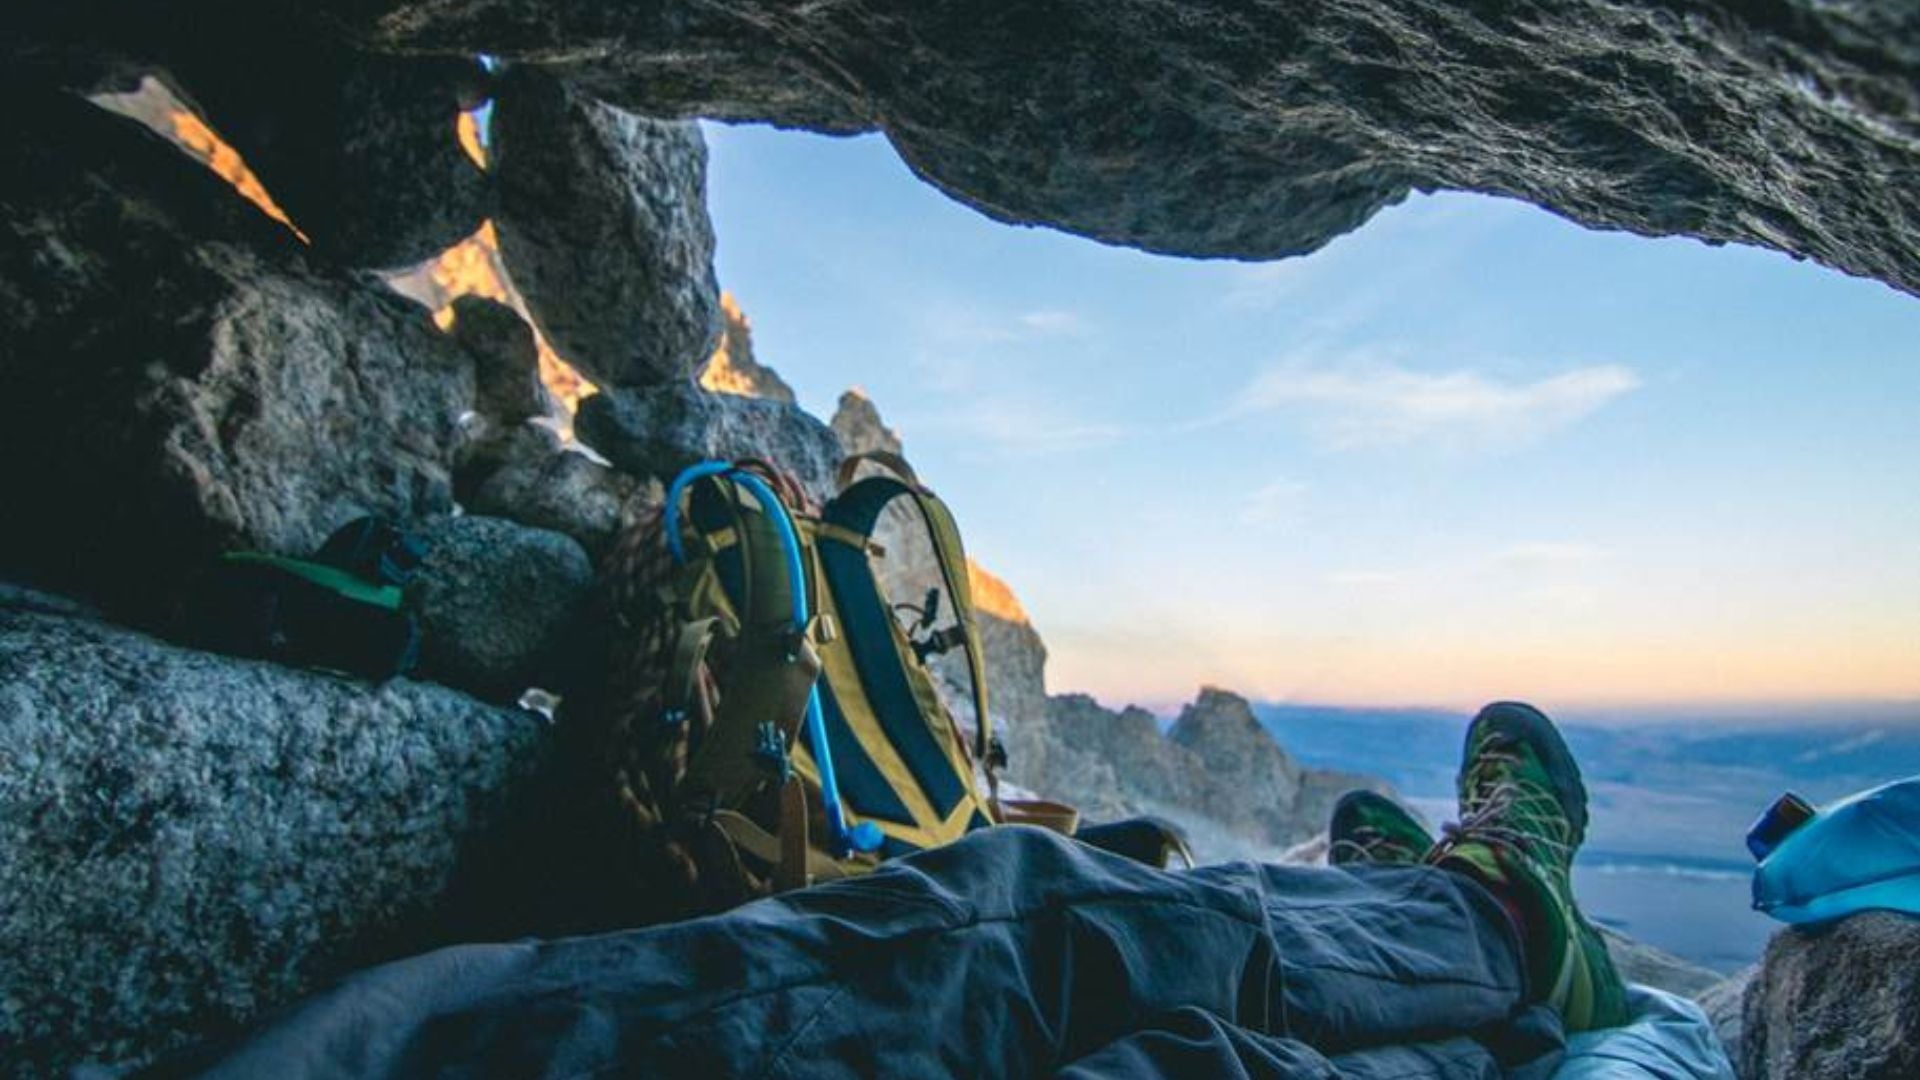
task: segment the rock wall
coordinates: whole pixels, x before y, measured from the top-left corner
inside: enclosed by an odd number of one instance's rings
[[[225,1033],[353,968],[456,940],[608,928],[621,914],[595,908],[604,851],[583,850],[565,725],[510,705],[530,686],[566,695],[590,685],[599,658],[592,561],[625,522],[659,500],[654,478],[679,466],[682,447],[725,430],[745,453],[785,439],[814,452],[816,474],[831,472],[839,447],[818,421],[729,398],[623,458],[618,469],[561,438],[531,330],[515,309],[476,297],[445,304],[443,323],[363,268],[424,256],[474,228],[477,202],[443,192],[436,161],[482,178],[454,139],[455,93],[426,74],[473,67],[377,58],[344,87],[309,86],[328,121],[268,149],[266,130],[296,86],[244,101],[246,78],[272,80],[271,68],[209,74],[177,55],[177,90],[137,122],[46,86],[15,82],[16,24],[38,12],[0,14],[10,109],[0,121],[0,417],[8,435],[0,486],[15,514],[0,535],[0,577],[68,591],[72,597],[0,586],[0,971],[0,1045],[9,1075],[59,1075],[84,1059],[131,1064]],[[426,541],[426,564],[405,600],[424,630],[420,681],[368,682],[184,648],[207,628],[199,583],[220,553],[242,548],[304,556],[346,520],[374,512],[395,518]],[[657,330],[636,351],[602,352],[611,393],[678,394],[712,344],[711,234],[704,213],[704,162],[688,124],[656,125],[649,139],[620,140],[632,118],[610,117],[594,167],[624,161],[598,210],[620,215],[645,198],[673,212],[621,220],[615,252],[540,275],[546,312],[593,293],[593,274],[616,274],[657,303],[609,302],[580,340],[619,338],[636,306]],[[279,182],[289,164],[405,151],[420,183],[369,202],[356,177]],[[356,113],[339,102],[418,92],[349,147]],[[259,174],[284,198],[276,208],[221,134],[258,149]],[[109,81],[153,71],[154,53],[135,51]],[[562,226],[528,209],[519,235]],[[174,106],[220,109],[218,130]],[[451,200],[431,213],[407,207],[421,193]],[[184,116],[172,141],[149,130]]]
[[[603,386],[645,386],[684,381],[713,353],[721,329],[717,283],[712,266],[713,236],[705,202],[705,145],[696,125],[649,120],[613,108],[534,69],[510,71],[500,82],[493,119],[492,173],[499,189],[499,250],[537,325],[554,347],[594,382]]]
[[[1048,707],[1045,670],[1048,654],[1043,638],[1009,586],[990,571],[969,560],[968,573],[976,611],[976,622],[988,671],[990,707],[1002,728],[1009,733],[1009,754],[1021,728],[1044,722]],[[964,665],[958,657],[943,658],[942,674],[956,687],[964,687]]]
[[[523,931],[501,906],[514,891],[494,875],[527,865],[508,828],[532,795],[549,750],[549,728],[534,714],[490,707],[445,687],[397,679],[382,686],[189,650],[82,617],[47,614],[18,603],[0,610],[0,896],[0,1004],[0,1036],[10,1072],[53,1075],[84,1059],[136,1062],[234,1028],[356,967],[476,934]]]
[[[1920,919],[1887,911],[1857,915],[1818,931],[1790,929],[1776,934],[1744,994],[1741,1044],[1735,1058],[1744,1080],[1890,1080],[1920,1076]]]
[[[584,400],[575,421],[578,438],[621,470],[637,476],[669,480],[684,467],[706,460],[764,457],[791,471],[817,500],[823,501],[832,494],[843,450],[830,428],[795,405],[755,398],[709,392],[688,381],[644,389],[611,389]]]

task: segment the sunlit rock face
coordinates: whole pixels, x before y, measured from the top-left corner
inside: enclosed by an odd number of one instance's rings
[[[356,267],[401,268],[430,257],[472,233],[486,214],[491,192],[484,176],[451,136],[462,97],[480,83],[480,71],[471,59],[405,60],[318,45],[309,29],[256,13],[241,36],[187,34],[165,54],[170,75],[209,115],[325,258]],[[274,57],[270,63],[234,61],[249,57]]]
[[[489,53],[545,62],[607,101],[647,114],[754,119],[827,130],[881,129],[926,179],[999,220],[1052,225],[1106,241],[1180,254],[1267,258],[1310,251],[1415,190],[1459,189],[1525,198],[1590,226],[1760,244],[1920,291],[1920,8],[1903,0],[1624,3],[1605,0],[1536,0],[1511,4],[1188,0],[1054,0],[993,9],[951,0],[883,5],[506,0],[334,0],[326,9],[376,48]]]
[[[732,294],[722,292],[720,299],[723,327],[719,343],[700,374],[701,387],[715,392],[762,398],[787,404],[795,404],[797,400],[793,390],[774,369],[759,362],[754,351],[751,323]]]
[[[355,47],[343,37],[285,7],[219,0],[189,5],[91,0],[47,4],[31,0],[0,12],[0,68],[8,77],[51,82],[87,93],[129,89],[143,76],[158,76],[240,154],[324,259],[355,267],[397,269],[427,258],[473,232],[487,212],[492,187],[453,136],[457,115],[487,92],[483,72],[472,56],[398,57]]]

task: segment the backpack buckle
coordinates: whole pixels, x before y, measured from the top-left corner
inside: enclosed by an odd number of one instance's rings
[[[912,639],[910,643],[917,657],[924,665],[933,655],[939,655],[966,644],[966,633],[962,626],[957,624]]]
[[[999,736],[995,735],[989,741],[985,764],[989,767],[996,770],[1007,768],[1008,763],[1008,754],[1004,743]]]
[[[783,783],[792,775],[792,766],[786,743],[775,723],[771,721],[763,721],[758,725],[753,756],[760,765],[768,770],[778,782]]]

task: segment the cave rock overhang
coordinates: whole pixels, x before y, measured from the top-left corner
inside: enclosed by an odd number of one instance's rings
[[[1106,242],[1182,256],[1270,259],[1308,253],[1416,190],[1464,190],[1524,199],[1591,227],[1761,245],[1920,293],[1920,7],[1903,0],[1619,3],[1482,5],[1453,0],[1330,5],[1303,0],[1052,0],[986,7],[949,0],[888,4],[583,0],[361,0],[328,8],[324,15],[366,48],[400,53],[485,54],[544,67],[614,105],[646,115],[765,122],[832,133],[881,130],[920,176],[955,198],[1003,222],[1051,226]]]

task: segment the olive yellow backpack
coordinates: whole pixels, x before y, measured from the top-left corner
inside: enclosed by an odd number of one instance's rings
[[[983,657],[960,535],[948,508],[893,454],[851,457],[841,468],[839,493],[816,508],[793,479],[762,460],[695,464],[673,480],[661,511],[628,530],[615,550],[608,574],[613,629],[610,719],[603,748],[633,832],[629,842],[636,890],[674,898],[663,915],[686,915],[719,910],[757,896],[869,870],[886,859],[950,842],[972,830],[1010,821],[1046,824],[1071,834],[1076,818],[1067,807],[1000,799],[997,775],[1006,758],[992,730]],[[929,537],[940,581],[905,626],[874,575],[874,532],[889,505],[909,505]],[[953,648],[964,651],[977,726],[970,739],[942,702],[926,659]],[[862,462],[874,464],[873,474],[855,479]]]

